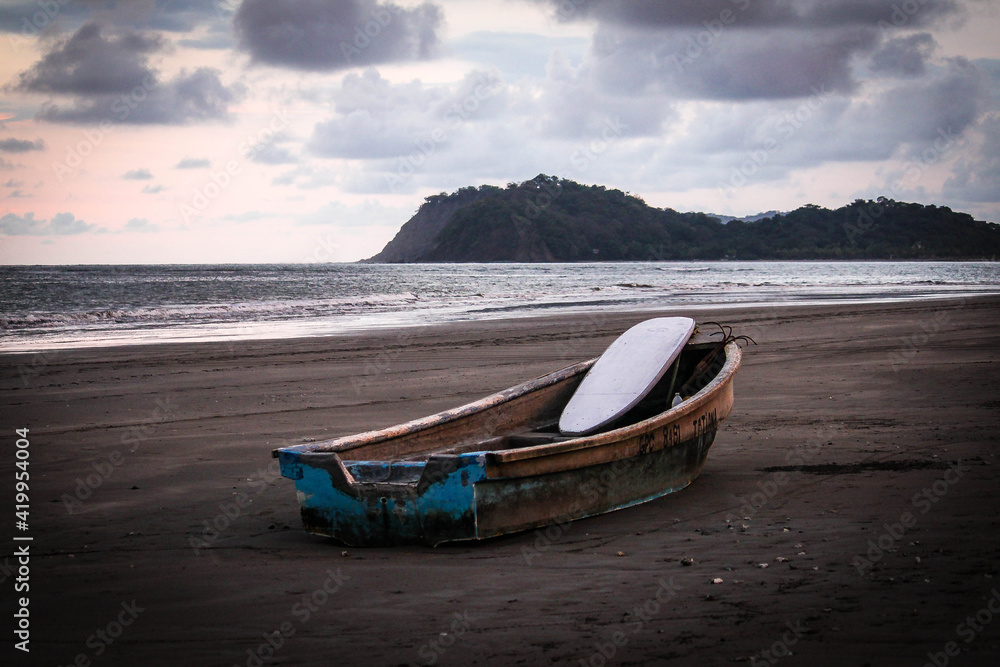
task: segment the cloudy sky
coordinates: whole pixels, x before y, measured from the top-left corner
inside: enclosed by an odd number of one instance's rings
[[[812,203],[830,207],[877,196],[947,206],[1000,222],[1000,5],[988,0],[435,0],[423,2],[359,0],[0,0],[0,263],[300,262],[356,260],[378,252],[428,195],[486,183],[502,185],[544,173],[627,190],[658,206],[739,215]]]

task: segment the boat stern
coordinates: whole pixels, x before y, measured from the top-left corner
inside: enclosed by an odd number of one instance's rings
[[[485,477],[485,456],[481,454],[434,456],[425,461],[344,461],[338,452],[299,451],[293,447],[276,450],[282,475],[294,481],[304,528],[307,532],[332,537],[350,546],[391,546],[407,544],[425,544],[433,546],[442,542],[477,538],[474,484]]]

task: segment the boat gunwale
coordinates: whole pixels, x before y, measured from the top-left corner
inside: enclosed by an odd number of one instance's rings
[[[387,441],[429,428],[460,420],[478,412],[482,412],[584,373],[596,362],[597,357],[564,367],[539,377],[460,406],[388,427],[339,437],[329,440],[277,448],[271,452],[275,458],[281,452],[314,453],[343,453],[355,448]]]
[[[329,440],[279,448],[271,452],[276,459],[281,452],[345,454],[356,448],[379,443],[459,420],[585,373],[600,357],[596,357],[560,369],[461,406],[385,428],[344,436]],[[644,420],[606,431],[555,442],[517,448],[493,450],[489,449],[464,452],[455,456],[481,456],[485,454],[494,462],[505,463],[552,455],[611,444],[671,422],[699,409],[713,397],[717,390],[732,380],[739,367],[742,356],[738,344],[731,342],[725,346],[726,360],[719,372],[708,384],[681,404]],[[706,343],[692,339],[687,346],[702,347]],[[427,452],[427,456],[436,456],[435,452]]]

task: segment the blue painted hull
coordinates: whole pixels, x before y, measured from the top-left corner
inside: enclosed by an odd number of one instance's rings
[[[351,546],[392,546],[406,544],[437,544],[442,542],[476,538],[475,484],[484,478],[484,455],[471,454],[425,463],[405,464],[386,462],[348,462],[342,470],[338,461],[328,460],[337,454],[305,456],[305,461],[294,454],[281,454],[279,458],[283,475],[295,480],[303,524],[308,532],[333,537]],[[351,478],[343,475],[345,469]]]
[[[283,476],[294,479],[306,532],[333,537],[350,546],[392,546],[408,544],[437,545],[444,542],[483,539],[588,517],[645,502],[679,490],[690,484],[701,470],[716,433],[712,431],[664,450],[577,469],[526,477],[488,479],[487,474],[488,453],[470,453],[421,465],[380,462],[347,462],[344,467],[355,481],[347,482],[333,457],[337,454],[302,456],[287,453],[279,456]],[[359,481],[379,477],[386,481]]]

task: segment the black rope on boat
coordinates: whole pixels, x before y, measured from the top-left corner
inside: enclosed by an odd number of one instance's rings
[[[711,378],[715,376],[724,364],[724,359],[720,356],[729,342],[741,343],[739,342],[757,344],[751,337],[744,335],[733,336],[732,327],[715,322],[706,322],[705,325],[713,325],[719,328],[719,331],[713,332],[709,335],[722,335],[722,339],[697,365],[689,378],[681,387],[680,392],[682,399],[686,400],[690,396],[699,391],[710,382]]]

